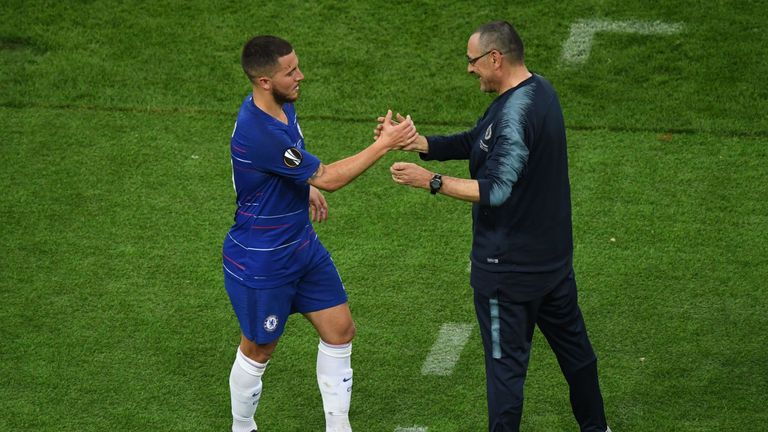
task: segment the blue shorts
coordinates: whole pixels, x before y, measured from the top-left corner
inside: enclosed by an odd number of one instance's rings
[[[245,286],[242,281],[225,272],[225,286],[242,332],[247,339],[258,344],[266,344],[274,341],[282,335],[288,316],[294,313],[308,313],[326,309],[348,302],[345,289],[334,263],[326,251],[326,256],[303,274],[281,286],[265,289]]]

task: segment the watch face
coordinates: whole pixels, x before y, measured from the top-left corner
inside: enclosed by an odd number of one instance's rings
[[[442,186],[442,182],[441,177],[437,176],[436,176],[431,179],[429,184],[430,186],[430,191],[432,194],[436,194]]]

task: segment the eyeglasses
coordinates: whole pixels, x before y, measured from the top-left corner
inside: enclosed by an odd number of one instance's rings
[[[479,56],[472,58],[471,58],[467,56],[467,60],[468,64],[474,66],[477,61],[482,58],[494,51],[496,49],[492,49]]]

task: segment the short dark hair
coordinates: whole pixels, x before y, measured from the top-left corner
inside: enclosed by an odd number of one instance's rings
[[[495,21],[483,25],[477,28],[473,34],[480,34],[479,43],[482,51],[488,51],[494,49],[500,51],[509,57],[512,64],[520,64],[524,62],[524,48],[522,40],[512,24],[506,21]]]
[[[259,76],[272,74],[279,58],[289,54],[294,50],[289,42],[276,36],[266,35],[261,35],[251,38],[244,46],[241,58],[241,66],[251,82],[254,82]]]

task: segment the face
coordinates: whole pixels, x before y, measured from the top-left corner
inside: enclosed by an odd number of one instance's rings
[[[480,48],[479,40],[480,36],[477,32],[469,38],[467,46],[467,60],[468,58],[467,72],[477,77],[480,83],[480,89],[484,92],[494,92],[495,90],[491,80],[493,71],[492,67],[492,52],[485,51]]]
[[[271,92],[276,102],[280,104],[297,101],[299,94],[299,83],[305,78],[298,66],[299,60],[294,50],[291,53],[278,59],[278,66],[270,78],[271,84]]]

